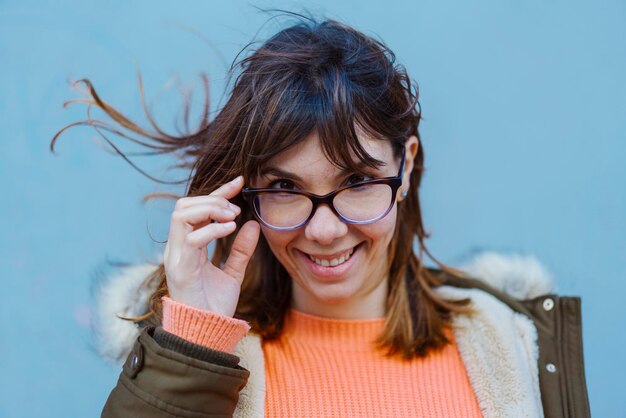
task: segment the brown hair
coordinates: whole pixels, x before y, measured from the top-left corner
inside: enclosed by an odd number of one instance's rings
[[[363,150],[355,129],[356,123],[369,137],[390,141],[397,157],[410,135],[419,136],[418,127],[421,117],[417,88],[402,65],[396,63],[394,54],[381,42],[335,20],[322,20],[291,13],[299,17],[299,22],[278,32],[250,55],[233,64],[230,69],[240,68],[229,99],[211,122],[205,114],[197,132],[174,137],[160,130],[144,108],[154,132],[143,129],[101,100],[88,80],[84,80],[92,98],[88,103],[104,110],[119,126],[108,125],[90,120],[72,124],[58,132],[51,144],[52,150],[59,135],[67,128],[79,124],[90,124],[133,140],[159,153],[176,153],[181,159],[181,166],[192,169],[186,196],[206,195],[241,173],[247,184],[271,158],[301,141],[314,131],[318,133],[325,155],[336,165],[358,171],[350,156],[351,152],[368,165],[374,167],[382,163]],[[450,325],[452,313],[469,312],[466,301],[446,301],[432,291],[441,281],[423,266],[423,257],[425,253],[447,272],[458,275],[462,273],[439,262],[428,251],[424,242],[428,235],[423,226],[418,190],[424,169],[424,151],[420,140],[406,199],[399,203],[395,233],[388,250],[389,274],[385,328],[377,343],[391,355],[400,354],[406,358],[423,355],[448,343],[444,328]],[[291,281],[286,271],[272,253],[262,236],[246,271],[235,316],[250,322],[253,331],[265,338],[275,338],[280,335],[285,314],[290,305]],[[151,313],[161,319],[161,297],[168,294],[163,264],[147,279],[159,282],[151,300]],[[236,233],[217,241],[212,261],[216,266],[225,263]],[[243,208],[238,225],[252,218],[252,212],[239,195],[233,202]],[[124,133],[124,129],[152,140],[145,142]],[[416,239],[419,249],[417,255],[412,248]],[[208,97],[204,107],[208,112]]]

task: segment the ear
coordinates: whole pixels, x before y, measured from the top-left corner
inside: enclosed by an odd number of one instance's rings
[[[398,201],[404,200],[404,197],[402,196],[403,190],[408,192],[410,185],[410,177],[414,167],[414,160],[419,148],[419,142],[416,136],[412,135],[406,140],[405,145],[405,151],[406,159],[404,171],[403,176],[402,185],[399,190],[399,194]]]

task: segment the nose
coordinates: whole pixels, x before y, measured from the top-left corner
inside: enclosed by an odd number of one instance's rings
[[[332,244],[334,240],[343,236],[348,232],[348,225],[339,219],[326,204],[318,206],[313,216],[305,227],[305,237],[310,240],[315,241],[322,245],[328,245]]]

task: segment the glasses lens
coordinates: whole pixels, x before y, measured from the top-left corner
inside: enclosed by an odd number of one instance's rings
[[[350,220],[360,222],[365,222],[377,220],[384,215],[391,206],[392,202],[392,188],[386,184],[365,184],[349,188],[337,194],[333,202],[336,209],[343,217]]]
[[[279,228],[290,228],[299,225],[307,219],[311,212],[312,208],[312,203],[310,199],[305,196],[291,193],[275,192],[277,193],[261,193],[256,196],[254,203],[257,214],[265,223],[271,226]]]

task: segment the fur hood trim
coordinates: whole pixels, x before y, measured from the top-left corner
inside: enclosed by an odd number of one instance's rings
[[[159,264],[146,263],[135,265],[119,267],[117,271],[111,275],[100,276],[94,286],[94,313],[91,326],[96,340],[96,345],[99,355],[120,367],[130,352],[135,341],[140,334],[140,330],[134,321],[126,320],[119,317],[139,317],[148,311],[150,295],[156,290],[157,283],[147,284],[146,280]]]
[[[158,267],[158,263],[145,263],[143,264],[119,267],[113,274],[101,276],[94,287],[94,310],[92,322],[98,353],[104,358],[118,366],[122,365],[140,332],[135,322],[122,319],[120,317],[142,316],[148,309],[150,295],[154,292],[157,283],[146,284],[146,279]],[[528,299],[554,292],[554,287],[551,276],[538,260],[534,256],[510,255],[493,252],[484,252],[476,255],[461,265],[461,270],[499,290],[521,300]]]
[[[551,275],[535,256],[515,254],[507,255],[491,251],[485,251],[476,255],[463,264],[460,268],[472,276],[484,282],[493,288],[518,300],[526,300],[535,298],[539,296],[556,292],[555,285]]]

